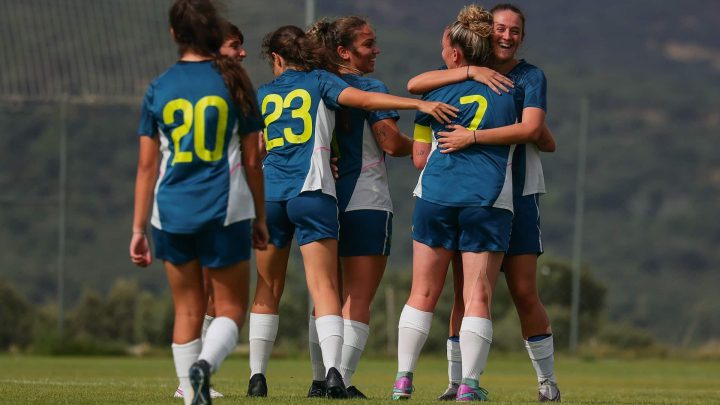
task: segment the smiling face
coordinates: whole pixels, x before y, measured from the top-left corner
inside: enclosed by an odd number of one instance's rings
[[[494,58],[497,63],[503,63],[514,59],[523,39],[523,22],[521,16],[510,10],[498,10],[493,13],[493,32],[492,36],[493,44],[493,54]]]
[[[348,49],[340,46],[338,50],[341,57],[346,63],[364,73],[370,73],[374,71],[376,58],[380,51],[377,45],[375,33],[371,26],[366,24],[356,31],[354,40],[352,46],[353,49]]]
[[[224,42],[220,50],[220,54],[232,58],[236,58],[242,61],[247,55],[242,43],[238,38],[230,38]]]

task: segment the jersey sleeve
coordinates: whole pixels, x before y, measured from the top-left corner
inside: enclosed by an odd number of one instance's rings
[[[156,121],[152,112],[152,108],[154,96],[154,87],[150,85],[144,97],[141,109],[140,120],[137,135],[155,137],[158,131],[158,126]]]
[[[523,104],[523,108],[532,107],[537,107],[547,112],[547,85],[544,73],[539,69],[532,69],[527,74],[525,78],[526,82],[524,88],[525,96]]]
[[[418,142],[425,143],[432,143],[432,130],[430,126],[423,125],[416,123],[414,129],[413,135],[413,139]]]
[[[384,110],[380,111],[368,111],[367,120],[370,126],[377,122],[386,119],[393,119],[397,121],[399,119],[399,115],[396,110]],[[375,80],[367,87],[366,91],[389,94],[389,90],[383,82]]]
[[[326,105],[335,111],[343,107],[338,103],[338,98],[341,92],[351,86],[339,77],[333,74],[323,70],[315,70],[320,90],[321,96]]]

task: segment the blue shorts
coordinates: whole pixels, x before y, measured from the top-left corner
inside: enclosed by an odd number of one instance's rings
[[[432,247],[442,247],[448,250],[455,250],[471,252],[505,252],[508,248],[512,223],[512,211],[491,207],[454,207],[435,204],[416,197],[415,209],[413,213],[413,228],[412,235],[414,240]]]
[[[339,217],[340,223],[339,256],[343,257],[356,256],[371,256],[378,255],[389,256],[391,247],[392,227],[392,221],[393,215],[391,212],[378,210],[356,210],[340,213]]]
[[[339,239],[339,227],[337,201],[331,196],[318,191],[304,192],[294,198],[284,201],[266,201],[267,224],[270,236],[270,243],[279,248],[284,248],[293,238],[296,234],[298,246],[324,239]]]
[[[176,265],[181,265],[196,259],[204,266],[210,268],[220,268],[235,264],[239,262],[249,260],[251,248],[251,220],[245,220],[225,226],[219,221],[209,223],[195,233],[184,234],[168,232],[152,227],[152,235],[155,246],[155,255],[157,259],[164,260]]]
[[[543,253],[543,247],[541,237],[539,203],[539,194],[526,195],[528,196],[515,197],[513,202],[514,208],[514,216],[512,222],[512,231],[507,255],[515,255],[534,254],[539,255]]]

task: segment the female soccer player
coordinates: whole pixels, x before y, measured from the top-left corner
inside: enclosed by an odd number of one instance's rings
[[[520,9],[510,4],[499,4],[493,8],[493,53],[489,66],[513,80],[516,88],[515,95],[519,124],[490,130],[467,131],[456,126],[454,131],[449,133],[442,132],[439,142],[447,147],[446,152],[466,147],[474,141],[473,136],[481,143],[518,143],[513,161],[514,215],[511,241],[503,263],[505,277],[519,316],[525,345],[536,372],[539,384],[538,397],[540,401],[560,401],[560,396],[554,372],[553,340],[548,316],[537,292],[536,279],[537,258],[543,251],[539,222],[539,196],[545,191],[543,174],[538,151],[551,152],[555,151],[555,141],[544,123],[546,108],[546,81],[543,72],[537,67],[515,57],[525,35],[525,18]],[[450,384],[440,399],[453,400],[459,381],[460,367],[457,334],[460,327],[459,320],[463,310],[460,290],[456,289],[448,343],[448,355]],[[468,72],[473,77],[475,67],[471,67],[467,73],[462,69],[430,72],[412,78],[407,87],[411,92],[420,93],[448,84],[464,80]],[[453,265],[454,276],[463,274]]]
[[[223,43],[219,50],[220,55],[230,58],[235,58],[240,62],[248,55],[243,47],[244,38],[242,33],[239,28],[227,20],[221,18],[220,25],[223,35]],[[208,298],[208,302],[205,316],[203,322],[201,336],[201,340],[204,340],[208,328],[216,316],[213,295],[212,284],[210,280],[209,269],[203,268],[205,291]],[[209,395],[213,398],[223,397],[223,395],[211,386]],[[174,394],[175,398],[183,398],[183,388],[179,385]]]
[[[460,332],[463,366],[463,379],[457,397],[458,401],[487,400],[487,392],[479,386],[479,377],[486,363],[492,337],[492,323],[490,319],[490,301],[504,253],[508,246],[512,219],[512,185],[508,168],[515,147],[508,145],[475,145],[453,154],[443,154],[431,145],[433,137],[444,128],[442,124],[423,114],[417,114],[414,138],[413,157],[416,167],[423,169],[414,193],[417,198],[413,218],[413,277],[410,296],[400,316],[398,342],[398,372],[393,390],[393,399],[408,399],[413,392],[412,379],[417,360],[429,332],[434,309],[443,286],[448,266],[456,249],[461,252],[464,272],[463,292],[465,311]],[[435,90],[425,95],[424,99],[445,101],[460,107],[457,123],[475,130],[509,125],[517,121],[513,98],[496,94],[488,86],[472,81],[465,81]],[[441,53],[447,68],[465,68],[486,64],[490,54],[492,22],[492,14],[472,4],[462,9],[457,18],[443,33]]]
[[[390,251],[392,228],[392,207],[385,163],[385,153],[394,156],[409,156],[412,151],[412,139],[401,133],[396,123],[399,117],[396,111],[368,111],[350,107],[342,112],[342,122],[335,127],[334,143],[337,147],[337,163],[339,175],[336,184],[340,227],[339,250],[342,278],[344,337],[340,370],[350,398],[366,398],[364,394],[352,384],[352,378],[367,341],[369,330],[370,307],[385,268]],[[388,93],[388,89],[381,81],[363,76],[374,71],[375,61],[380,52],[372,26],[360,16],[340,17],[334,21],[321,20],[312,27],[311,32],[322,38],[334,70],[338,70],[343,80],[354,88],[371,92]],[[325,371],[315,325],[315,317],[311,315],[309,325],[310,356],[313,368],[313,382],[308,393],[309,397],[325,396]],[[369,132],[365,133],[366,121]]]
[[[144,267],[152,262],[146,234],[147,220],[154,193],[154,202],[151,221],[156,257],[163,260],[175,305],[175,320],[172,345],[176,371],[184,393],[185,404],[211,404],[209,389],[210,374],[216,371],[235,345],[247,306],[249,276],[248,262],[251,244],[257,249],[265,249],[268,240],[263,199],[263,181],[257,145],[261,123],[250,81],[238,61],[216,55],[223,39],[216,10],[209,0],[176,0],[170,8],[169,17],[172,35],[179,48],[180,60],[151,83],[144,98],[139,129],[140,147],[135,197],[135,209],[130,254],[134,264]],[[217,316],[208,329],[204,343],[199,339],[207,302],[204,292],[202,266],[209,268]],[[162,154],[162,162],[158,156],[158,149]]]
[[[339,371],[343,338],[343,323],[337,274],[338,207],[335,197],[335,184],[330,171],[330,139],[335,126],[335,115],[332,111],[344,106],[366,109],[418,109],[444,122],[454,115],[455,108],[439,102],[431,102],[363,91],[350,87],[338,77],[324,70],[312,70],[317,66],[325,66],[322,50],[296,26],[284,26],[267,35],[263,42],[263,51],[270,61],[276,79],[260,88],[258,95],[266,127],[264,136],[267,155],[264,160],[264,170],[270,239],[268,250],[257,254],[258,280],[250,317],[250,357],[251,377],[248,390],[248,396],[266,396],[267,388],[264,373],[277,331],[279,302],[284,285],[291,240],[295,234],[302,254],[308,287],[315,307],[318,338],[326,371],[327,395],[332,398],[346,398],[347,393]]]

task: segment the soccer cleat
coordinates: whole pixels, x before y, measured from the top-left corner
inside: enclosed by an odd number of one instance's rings
[[[354,386],[350,386],[348,387],[347,388],[348,398],[353,399],[368,399],[361,391]]]
[[[459,385],[458,383],[450,382],[447,388],[446,389],[437,399],[443,401],[454,401],[456,398]]]
[[[189,374],[190,380],[194,393],[191,403],[193,405],[210,405],[212,402],[210,394],[210,365],[204,360],[199,360],[190,367]]]
[[[324,398],[327,394],[327,388],[326,383],[323,379],[322,381],[317,380],[313,380],[306,397],[310,398]]]
[[[410,398],[414,389],[412,382],[413,373],[399,373],[394,385],[393,389],[392,400],[406,400]]]
[[[267,384],[266,379],[264,375],[260,373],[254,375],[250,378],[249,382],[247,394],[248,397],[267,397]]]
[[[341,376],[339,372],[336,368],[332,367],[328,370],[326,378],[327,397],[333,399],[348,399],[348,393]]]
[[[210,387],[210,397],[213,398],[221,398],[225,396],[221,393],[217,391],[211,386]]]
[[[560,391],[556,383],[550,380],[543,380],[539,383],[538,394],[538,402],[561,402],[561,396]]]
[[[457,392],[456,401],[458,402],[481,401],[489,401],[488,396],[488,391],[478,386],[476,380],[469,380],[463,379],[463,383],[459,385]]]
[[[210,389],[210,397],[213,398],[220,398],[225,396],[221,393],[217,391],[211,386]],[[179,385],[173,396],[175,398],[183,398],[183,391],[182,389]]]

